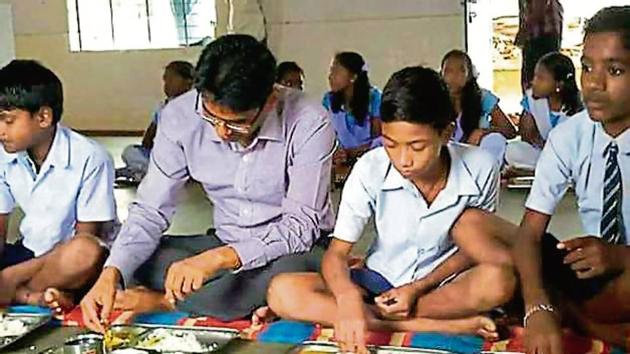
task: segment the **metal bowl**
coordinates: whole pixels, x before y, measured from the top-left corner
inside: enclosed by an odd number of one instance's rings
[[[103,336],[98,334],[82,334],[71,338],[64,343],[63,348],[63,354],[104,354],[103,340]]]

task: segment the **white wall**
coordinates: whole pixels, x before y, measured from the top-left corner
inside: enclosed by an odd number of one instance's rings
[[[15,58],[15,42],[14,37],[11,4],[0,2],[0,68]]]
[[[196,61],[200,48],[182,49],[118,51],[94,52],[70,52],[66,0],[3,0],[13,4],[16,57],[39,60],[59,75],[64,85],[65,101],[65,111],[63,122],[75,129],[96,130],[115,130],[136,131],[145,129],[149,122],[151,112],[163,97],[161,82],[163,68],[170,60],[187,60]]]
[[[462,0],[262,0],[263,9],[267,17],[269,34],[268,43],[279,60],[295,60],[305,69],[307,76],[307,90],[315,97],[320,97],[327,88],[327,74],[330,60],[336,51],[353,50],[362,53],[369,63],[371,80],[381,88],[392,73],[405,66],[421,63],[437,67],[443,54],[451,49],[464,47],[464,22]],[[73,53],[69,50],[66,0],[0,0],[13,5],[16,57],[38,59],[58,73],[64,83],[66,98],[65,123],[77,129],[102,130],[143,130],[148,123],[150,112],[161,98],[161,73],[163,66],[171,60],[182,59],[195,63],[200,52],[200,48],[160,50],[91,52]]]
[[[393,72],[409,65],[424,64],[437,68],[442,56],[450,49],[464,47],[464,26],[463,7],[460,0],[263,0],[263,8],[267,17],[269,32],[269,44],[279,60],[295,60],[306,70],[306,90],[312,95],[319,98],[328,87],[327,80],[328,66],[335,51],[352,50],[361,53],[368,63],[371,81],[382,89],[386,81]]]

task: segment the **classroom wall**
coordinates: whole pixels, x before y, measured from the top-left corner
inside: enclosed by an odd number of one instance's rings
[[[353,50],[361,52],[368,61],[372,81],[381,88],[391,73],[404,66],[421,63],[437,66],[442,55],[450,49],[464,46],[464,31],[463,8],[459,0],[262,0],[263,10],[267,18],[269,45],[280,60],[294,60],[304,67],[307,77],[307,90],[313,97],[320,97],[327,87],[327,73],[330,59],[337,50]],[[0,0],[13,5],[16,56],[20,58],[38,58],[60,75],[65,86],[66,110],[65,123],[76,129],[91,130],[118,130],[135,131],[144,129],[149,121],[150,112],[161,98],[161,68],[173,59],[186,59],[195,63],[201,48],[183,49],[73,53],[69,51],[66,0]]]
[[[3,66],[15,58],[15,53],[14,38],[12,18],[11,4],[0,1],[0,66]]]
[[[319,98],[328,87],[327,80],[329,62],[336,51],[351,50],[361,53],[368,63],[370,80],[382,89],[390,75],[397,70],[409,65],[423,64],[438,67],[442,56],[450,49],[464,47],[464,10],[461,0],[272,0],[263,0],[263,7],[267,18],[270,46],[280,60],[295,60],[306,70],[306,86],[308,93]]]
[[[56,72],[61,78],[64,85],[66,114],[62,120],[68,125],[76,129],[89,130],[113,130],[136,131],[145,129],[150,120],[150,114],[163,96],[161,85],[162,68],[171,60],[180,59],[187,59],[195,62],[200,48],[186,49],[91,52],[72,53],[69,48],[66,0],[2,0],[13,4],[13,14],[16,54],[18,58],[36,58]]]

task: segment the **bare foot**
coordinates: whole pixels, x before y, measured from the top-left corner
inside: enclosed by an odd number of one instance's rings
[[[368,318],[369,326],[376,329],[396,331],[438,332],[458,334],[462,334],[477,335],[482,337],[486,340],[494,341],[498,339],[497,325],[491,319],[483,316],[476,316],[460,319],[439,320],[426,318],[415,318],[407,320],[396,321],[386,320],[381,320],[374,318]]]
[[[56,315],[71,311],[75,307],[74,296],[70,293],[61,291],[55,288],[49,288],[42,292],[38,292],[32,291],[25,286],[21,286],[16,291],[16,302],[23,304],[46,307],[50,308]]]
[[[131,311],[137,313],[141,313],[159,311],[171,311],[175,310],[174,306],[166,300],[163,293],[152,290],[145,287],[138,287],[126,290],[117,290],[114,305],[114,310]]]
[[[41,306],[45,306],[51,309],[56,314],[60,314],[68,312],[75,308],[74,296],[68,292],[61,291],[55,288],[49,288],[44,291],[40,304]]]
[[[256,326],[267,324],[272,322],[279,317],[272,311],[272,309],[268,306],[264,306],[255,310],[252,316],[252,324]]]

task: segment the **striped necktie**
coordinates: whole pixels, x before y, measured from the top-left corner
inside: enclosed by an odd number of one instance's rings
[[[625,244],[625,239],[623,229],[621,209],[622,197],[622,179],[617,157],[618,153],[618,145],[613,141],[607,146],[606,151],[607,158],[604,177],[603,202],[602,215],[600,229],[602,239],[612,244]]]

